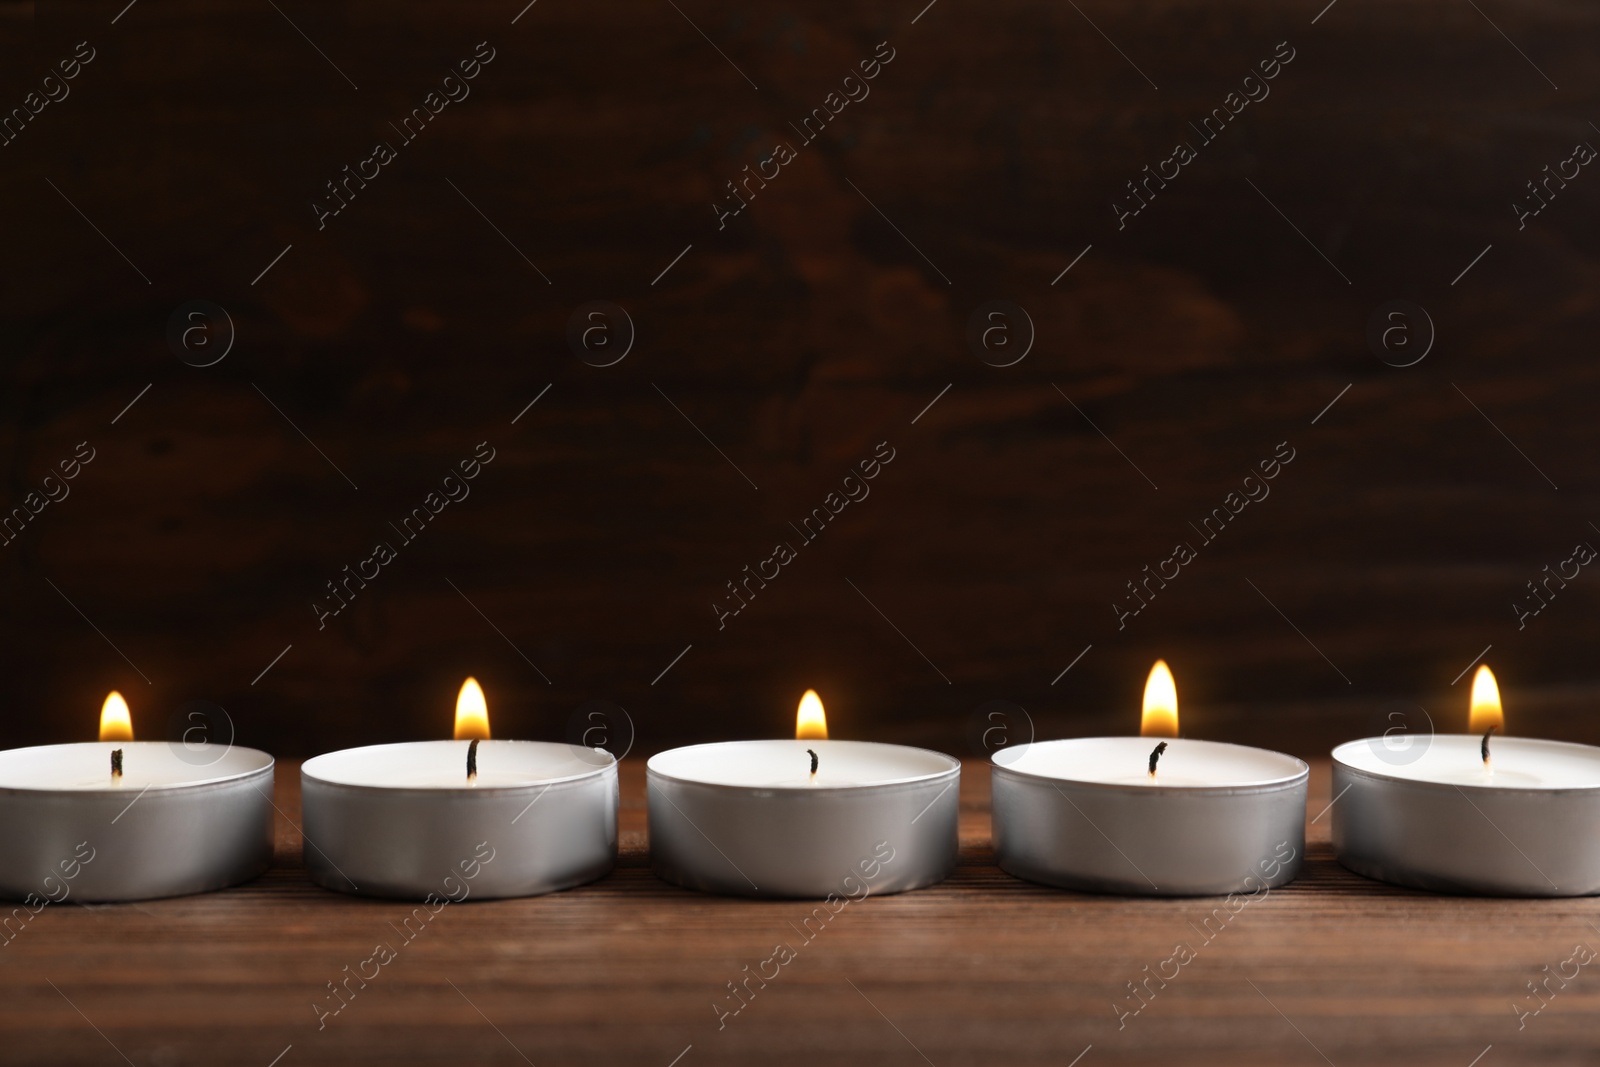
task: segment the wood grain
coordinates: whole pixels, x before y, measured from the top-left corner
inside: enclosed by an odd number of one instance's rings
[[[1327,764],[1315,766],[1308,806],[1309,861],[1302,879],[1241,911],[1206,945],[1187,924],[1203,922],[1216,900],[1143,900],[1062,892],[1017,881],[991,865],[986,766],[963,766],[960,869],[937,888],[849,905],[720,1031],[712,1003],[807,915],[805,904],[710,897],[667,886],[648,871],[642,761],[624,762],[621,864],[602,882],[542,898],[449,905],[319,1032],[313,1007],[345,965],[365,959],[409,909],[320,890],[306,882],[299,860],[297,767],[280,764],[278,861],[258,882],[222,893],[135,905],[50,907],[0,953],[0,1023],[9,1064],[118,1063],[117,1050],[135,1064],[264,1067],[288,1047],[280,1064],[610,1062],[665,1067],[692,1045],[679,1064],[764,1062],[797,1067],[824,1062],[1053,1065],[1111,1063],[1417,1064],[1464,1067],[1492,1044],[1486,1063],[1590,1063],[1600,985],[1584,970],[1520,1031],[1511,1006],[1580,944],[1600,944],[1595,901],[1490,900],[1427,895],[1370,882],[1342,870],[1329,855]],[[1182,942],[1199,944],[1196,958],[1120,1031],[1113,1004]]]
[[[1599,211],[1587,171],[1522,230],[1510,206],[1528,181],[1592,131],[1594,13],[1579,5],[1336,4],[1324,14],[1261,1],[1049,4],[919,4],[565,4],[511,4],[223,3],[159,4],[44,5],[0,32],[0,91],[14,101],[80,39],[100,54],[4,153],[0,463],[9,508],[82,439],[99,457],[0,557],[0,637],[18,665],[0,679],[9,743],[82,739],[107,688],[123,688],[149,735],[186,699],[222,703],[248,742],[292,758],[357,743],[442,736],[462,676],[482,678],[506,736],[550,737],[594,697],[627,706],[645,744],[782,734],[802,690],[821,689],[844,734],[953,746],[972,709],[997,696],[1025,704],[1047,735],[1126,730],[1153,659],[1174,664],[1193,736],[1263,743],[1311,757],[1367,729],[1387,701],[1424,705],[1442,724],[1465,712],[1455,675],[1491,643],[1518,732],[1596,742],[1595,581],[1582,575],[1522,631],[1511,602],[1599,522],[1592,414]],[[793,566],[720,631],[711,604],[883,439],[899,457]],[[322,231],[310,201],[482,39],[496,60]],[[1110,203],[1283,40],[1298,51],[1271,89],[1124,228]],[[736,220],[719,230],[711,202],[884,39],[897,58]],[[483,439],[499,458],[325,630],[310,605]],[[1298,453],[1277,483],[1122,631],[1111,605],[1283,440]],[[164,339],[173,309],[198,296],[228,307],[239,342],[216,368],[184,366]],[[968,315],[996,296],[1024,306],[1039,332],[1031,354],[1012,368],[985,366],[966,347]],[[1368,316],[1397,296],[1425,306],[1440,338],[1427,360],[1401,371],[1367,348]],[[615,368],[588,367],[566,347],[568,316],[595,298],[627,307],[640,340]]]

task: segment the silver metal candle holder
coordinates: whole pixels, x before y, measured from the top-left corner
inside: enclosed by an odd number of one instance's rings
[[[1053,747],[1113,740],[1133,754],[1156,743],[1153,739],[1121,738],[1039,742],[1009,750],[992,761],[993,827],[997,864],[1004,870],[1026,880],[1075,890],[1143,896],[1194,896],[1252,892],[1289,883],[1302,867],[1309,767],[1293,757],[1210,742],[1184,741],[1185,746],[1258,753],[1283,765],[1278,779],[1254,785],[1171,785],[1086,781],[1030,770],[1029,748],[1040,756]]]
[[[1493,739],[1493,773],[1481,772],[1479,736],[1434,735],[1417,744],[1427,746],[1415,765],[1384,749],[1384,737],[1349,742],[1333,749],[1332,838],[1338,861],[1354,873],[1405,887],[1451,893],[1533,897],[1565,897],[1600,894],[1600,752],[1589,746],[1517,737]],[[1556,782],[1527,781],[1529,768],[1554,768]],[[1417,780],[1428,768],[1449,780]]]
[[[0,785],[0,896],[6,899],[95,902],[132,901],[207,892],[247,881],[266,871],[274,853],[273,758],[255,749],[190,744],[179,753],[163,742],[90,742],[19,749],[0,753],[0,781],[16,781],[19,768],[29,785]],[[124,751],[129,784],[114,787],[110,780],[111,752]],[[107,779],[105,785],[86,788],[73,782],[81,767]],[[157,780],[139,786],[154,768]]]
[[[450,879],[461,881],[461,864],[481,860],[480,843],[492,850],[493,860],[478,867],[469,890],[474,899],[488,899],[539,895],[596,880],[613,869],[617,847],[618,777],[616,760],[602,750],[542,742],[486,742],[479,763],[486,768],[475,786],[466,785],[462,758],[466,743],[441,741],[351,749],[316,757],[302,766],[306,871],[314,882],[328,889],[361,895],[405,899],[449,896]],[[426,767],[435,761],[461,776],[461,784],[404,786],[404,772],[385,771],[386,761],[398,757],[408,766]],[[525,758],[535,766],[523,784],[493,784],[488,769]],[[374,775],[364,764],[375,765],[384,784],[354,784]]]
[[[852,885],[868,884],[873,894],[896,893],[931,885],[946,878],[956,867],[960,761],[925,750],[855,741],[753,741],[694,746],[657,754],[647,764],[651,863],[661,878],[687,888],[726,895],[815,899],[853,894]],[[801,783],[766,787],[696,780],[698,763],[740,760],[741,753],[792,748],[795,767],[805,767],[809,745],[828,767],[852,757],[899,759],[910,754],[919,766],[903,780],[814,787]]]

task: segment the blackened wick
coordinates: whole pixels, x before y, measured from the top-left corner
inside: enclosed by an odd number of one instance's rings
[[[1162,741],[1155,748],[1150,755],[1148,768],[1150,776],[1154,776],[1156,772],[1158,761],[1168,746],[1168,742]]]

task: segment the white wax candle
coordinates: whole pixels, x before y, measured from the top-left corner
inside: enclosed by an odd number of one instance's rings
[[[108,741],[31,747],[0,752],[0,895],[16,899],[60,889],[62,861],[89,856],[66,888],[71,898],[85,902],[149,899],[217,889],[253,878],[268,867],[273,853],[273,758],[255,749],[160,742]],[[116,782],[111,774],[111,753],[123,751],[123,776]]]
[[[477,743],[475,780],[467,780],[467,758],[471,741],[443,740],[370,746],[319,755],[301,765],[307,873],[319,884],[338,891],[410,899],[449,895],[465,887],[475,899],[532,896],[592,881],[606,874],[615,862],[619,800],[617,762],[607,751],[557,743],[483,740]],[[460,873],[468,868],[473,872],[469,887]]]
[[[1406,781],[1492,788],[1551,790],[1600,787],[1600,749],[1585,745],[1530,738],[1492,736],[1489,743],[1491,759],[1487,768],[1481,757],[1482,737],[1467,735],[1420,735],[1408,738],[1406,747],[1381,737],[1345,743],[1333,750],[1335,760],[1363,772]]]
[[[328,783],[353,787],[446,790],[477,790],[549,785],[594,774],[597,769],[614,765],[614,759],[603,750],[537,742],[482,740],[478,743],[476,780],[468,784],[465,759],[471,742],[440,740],[379,745],[343,750],[314,757],[303,764],[303,774]]]
[[[111,741],[51,745],[0,751],[0,789],[67,791],[168,789],[213,784],[260,772],[272,766],[272,757],[253,749],[179,745],[156,741]],[[119,784],[111,775],[111,753],[120,748],[123,752],[123,775]]]
[[[1001,751],[992,760],[993,820],[997,864],[1003,869],[1028,880],[1074,889],[1144,895],[1199,895],[1250,892],[1291,882],[1300,868],[1304,850],[1305,799],[1310,768],[1294,756],[1255,748],[1180,738],[1167,740],[1152,778],[1149,760],[1162,739],[1146,737],[1098,737],[1036,742]]]
[[[649,767],[656,773],[688,782],[751,789],[818,789],[887,786],[946,775],[960,766],[948,756],[927,750],[874,742],[778,739],[705,744],[670,750],[650,758]],[[813,777],[808,749],[818,754],[818,770]]]
[[[1333,749],[1332,840],[1339,863],[1360,874],[1400,885],[1449,892],[1542,897],[1594,895],[1600,888],[1600,748],[1534,738],[1490,736],[1490,765],[1483,763],[1481,735],[1416,735],[1399,740],[1377,737],[1348,742]]]
[[[1074,782],[1154,788],[1240,788],[1272,786],[1289,782],[1305,773],[1305,763],[1291,756],[1266,750],[1230,744],[1178,738],[1168,740],[1153,777],[1149,773],[1149,757],[1162,739],[1137,737],[1104,737],[1071,739],[1030,744],[997,755],[994,762],[1011,771]]]
[[[815,898],[854,894],[862,886],[875,893],[898,892],[932,884],[947,876],[956,864],[960,762],[949,756],[922,749],[862,741],[777,739],[703,744],[659,753],[649,759],[647,775],[652,865],[663,878],[689,888],[739,895]],[[813,776],[811,751],[817,754],[817,770]]]

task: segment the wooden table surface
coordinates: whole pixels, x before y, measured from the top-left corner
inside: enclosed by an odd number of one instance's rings
[[[348,897],[313,887],[302,871],[297,765],[280,765],[277,862],[265,876],[239,889],[188,898],[110,906],[49,906],[0,952],[0,1061],[19,1064],[247,1065],[442,1063],[615,1063],[691,1067],[706,1063],[1039,1064],[1422,1064],[1593,1063],[1600,978],[1581,971],[1564,986],[1550,978],[1544,1009],[1519,1021],[1512,1004],[1535,1005],[1527,990],[1584,945],[1600,945],[1600,902],[1462,899],[1393,889],[1344,872],[1331,856],[1326,815],[1308,825],[1308,864],[1300,881],[1244,909],[1136,1016],[1117,1022],[1127,985],[1188,941],[1215,901],[1127,899],[1057,891],[1016,881],[991,864],[987,768],[968,763],[962,782],[960,868],[937,888],[850,904],[721,1030],[712,1004],[811,910],[801,901],[743,901],[686,892],[658,881],[648,868],[642,759],[624,761],[620,866],[600,883],[540,898],[458,904],[444,909],[320,1030],[313,1003],[330,1003],[326,984],[367,958],[411,909],[401,903]],[[1326,761],[1313,767],[1308,821],[1329,803]]]

